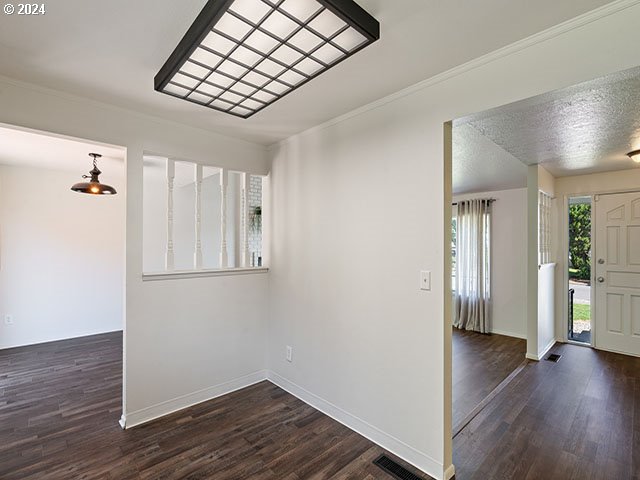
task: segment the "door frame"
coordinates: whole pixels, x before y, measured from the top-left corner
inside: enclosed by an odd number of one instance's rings
[[[561,244],[563,265],[562,280],[562,285],[568,287],[569,281],[569,274],[568,270],[569,260],[569,215],[568,210],[570,197],[579,196],[588,196],[592,198],[591,245],[591,251],[594,252],[596,240],[595,234],[596,230],[595,207],[595,197],[599,195],[608,195],[630,193],[640,193],[640,187],[625,189],[612,189],[588,192],[572,193],[566,193],[563,197],[562,207],[563,209],[562,214],[558,217],[562,219],[562,240]],[[590,297],[592,316],[591,320],[592,328],[591,345],[575,342],[568,339],[568,295],[562,295],[562,313],[560,317],[563,325],[562,334],[562,341],[576,345],[596,348],[597,336],[595,329],[595,324],[597,320],[595,317],[596,305],[596,299],[593,291],[594,277],[595,279],[594,269],[591,269],[591,276]]]

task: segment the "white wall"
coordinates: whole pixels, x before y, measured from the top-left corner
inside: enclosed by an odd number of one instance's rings
[[[147,321],[127,323],[127,335],[136,338],[145,337],[145,341],[136,342],[135,348],[130,346],[127,352],[127,374],[130,392],[127,397],[127,424],[131,426],[193,403],[210,398],[264,379],[267,296],[267,274],[253,274],[223,277],[144,282],[137,298],[137,302],[130,315]]]
[[[573,196],[590,195],[601,193],[609,193],[621,191],[640,190],[640,167],[636,167],[630,160],[630,169],[626,170],[594,174],[560,177],[555,179],[556,200],[554,204],[555,210],[555,227],[558,233],[553,237],[557,240],[554,244],[554,254],[558,264],[555,277],[556,285],[555,295],[556,299],[556,315],[555,334],[558,341],[567,341],[568,281],[568,199]]]
[[[72,192],[69,187],[78,181],[79,173],[3,165],[0,168],[0,315],[12,314],[14,323],[9,326],[0,318],[0,348],[12,347],[112,331],[122,330],[123,284],[125,262],[124,251],[125,200],[123,196],[99,197]],[[107,172],[111,184],[120,192],[124,186],[124,163],[121,170]]]
[[[475,198],[495,198],[492,208],[491,280],[491,314],[490,331],[493,333],[526,339],[527,309],[526,262],[527,254],[526,205],[527,195],[526,188],[520,188],[453,196],[453,202]]]
[[[555,197],[555,188],[556,178],[547,171],[542,165],[538,165],[538,189],[543,192],[552,197]]]
[[[540,265],[539,246],[540,219],[539,214],[539,199],[541,191],[552,197],[550,221],[551,231],[551,238],[558,234],[555,230],[555,215],[554,206],[557,201],[552,199],[555,195],[555,178],[545,169],[540,165],[530,165],[527,169],[527,315],[527,349],[526,358],[533,360],[541,360],[555,342],[555,263],[553,241],[551,246],[552,254],[549,263]]]
[[[537,334],[536,338],[537,344],[535,357],[528,357],[537,360],[541,360],[555,342],[555,326],[556,322],[555,313],[555,282],[556,260],[552,246],[552,254],[549,263],[538,266],[537,293],[538,308],[537,313]],[[556,195],[555,178],[542,166],[538,164],[537,169],[538,189],[551,197],[550,232],[552,238],[558,234],[555,228],[555,206],[558,202]]]
[[[547,263],[539,267],[538,276],[538,327],[537,340],[538,342],[536,354],[534,360],[541,360],[555,343],[555,277],[556,263]]]
[[[572,30],[557,30],[545,37],[522,43],[522,48],[510,49],[435,79],[289,139],[273,148],[272,187],[273,211],[270,290],[269,367],[281,384],[365,433],[437,478],[451,475],[451,436],[450,413],[451,393],[443,374],[451,359],[443,343],[451,321],[443,316],[451,295],[445,273],[449,247],[442,229],[448,228],[446,185],[452,181],[444,164],[443,122],[640,64],[634,25],[640,18],[640,6],[634,6],[592,22],[583,21]],[[432,290],[426,293],[419,290],[419,270],[432,271]],[[294,346],[294,360],[290,363],[284,359],[285,345]],[[537,283],[537,263],[534,257],[534,276]]]
[[[527,275],[527,350],[526,357],[533,360],[538,360],[539,346],[538,338],[539,330],[538,325],[539,315],[539,299],[538,295],[539,287],[539,274],[538,269],[539,263],[539,252],[538,245],[539,235],[538,226],[539,176],[540,170],[537,165],[529,165],[527,169],[527,265],[526,273]]]

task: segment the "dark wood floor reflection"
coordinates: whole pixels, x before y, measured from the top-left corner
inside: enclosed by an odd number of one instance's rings
[[[460,424],[474,409],[484,399],[525,360],[526,346],[526,340],[500,335],[485,335],[453,328],[453,423],[454,427]]]
[[[121,400],[122,334],[108,334],[35,346],[0,351],[0,480],[139,479],[249,479],[296,480],[319,479],[388,480],[392,478],[370,462],[383,452],[379,447],[268,382],[264,382],[168,416],[140,427],[124,431],[118,427]]]
[[[454,459],[457,480],[526,479],[622,480],[640,478],[640,358],[602,352],[579,346],[557,344],[551,351],[563,355],[558,364],[547,361],[530,362],[524,369],[454,440]]]

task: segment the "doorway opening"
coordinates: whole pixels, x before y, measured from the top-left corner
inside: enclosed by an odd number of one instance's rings
[[[526,321],[527,283],[526,272],[527,250],[527,166],[483,135],[470,119],[454,119],[452,126],[452,164],[451,247],[452,371],[452,428],[454,437],[464,429],[525,361],[527,328]]]
[[[452,121],[451,157],[452,201],[458,203],[458,216],[450,231],[455,244],[446,253],[454,274],[451,294],[456,302],[462,291],[456,289],[462,277],[477,278],[473,271],[465,274],[464,249],[472,245],[470,259],[479,258],[483,241],[460,242],[465,237],[459,211],[462,194],[481,200],[497,200],[491,204],[490,261],[491,266],[488,314],[491,336],[455,331],[452,336],[452,451],[457,477],[503,478],[512,461],[496,462],[495,457],[514,458],[514,439],[525,430],[544,437],[544,425],[537,425],[514,404],[527,406],[572,422],[585,422],[583,408],[568,412],[566,405],[592,405],[580,392],[588,391],[593,371],[600,372],[603,382],[631,382],[634,375],[614,366],[632,364],[640,357],[640,167],[628,153],[638,150],[638,115],[627,99],[640,97],[640,67],[635,68]],[[519,333],[526,338],[526,363],[512,371],[492,391],[488,377],[507,365],[504,345],[497,347],[483,341],[507,333]],[[602,427],[602,439],[613,433],[623,444],[633,441],[627,430],[612,433],[610,422],[603,423],[596,413],[585,420],[590,432]],[[545,436],[546,448],[561,450],[569,441],[565,435]],[[460,422],[460,413],[483,388],[488,388],[481,402]],[[476,338],[479,348],[463,350],[460,339]],[[633,402],[634,392],[624,390],[618,400],[623,403]],[[552,353],[563,357],[559,363],[548,362]],[[566,375],[568,362],[581,367]],[[632,457],[626,456],[624,468],[632,468]],[[489,445],[487,452],[479,451],[478,445]],[[456,303],[449,318],[455,322]],[[608,105],[624,105],[619,109],[608,109]],[[500,271],[508,272],[501,284]],[[570,382],[570,388],[556,388]]]
[[[0,293],[0,415],[9,422],[0,442],[10,445],[24,438],[42,438],[43,432],[65,431],[74,428],[81,419],[92,418],[92,428],[117,426],[123,403],[123,364],[126,196],[125,179],[126,148],[8,125],[0,124]],[[28,465],[32,458],[26,456],[13,466]],[[16,399],[20,399],[21,409],[15,409]],[[85,428],[88,435],[94,429]]]
[[[569,197],[568,206],[568,328],[568,341],[588,345],[592,344],[591,272],[592,222],[592,198],[588,196]]]

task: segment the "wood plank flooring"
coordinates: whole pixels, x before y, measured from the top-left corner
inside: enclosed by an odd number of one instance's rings
[[[214,479],[297,480],[318,479],[389,480],[393,478],[371,463],[384,450],[268,382],[262,383],[176,413],[145,425],[124,432],[118,425],[121,408],[122,334],[107,334],[78,339],[0,351],[0,480],[137,479]]]
[[[526,340],[500,335],[485,335],[453,328],[453,422],[454,430],[474,409],[484,399],[525,360],[526,346]]]
[[[121,393],[121,334],[106,335],[0,351],[0,480],[139,479],[249,479],[292,480],[323,479],[392,480],[372,463],[382,449],[266,381],[125,432],[119,428]],[[556,345],[552,350],[563,355],[559,363],[531,362],[454,440],[454,460],[458,480],[640,479],[640,359],[569,345]]]
[[[457,480],[526,479],[609,480],[640,479],[640,359],[567,344],[556,344],[551,351],[563,355],[558,364],[546,361],[528,363],[522,372],[454,439],[454,460]]]

